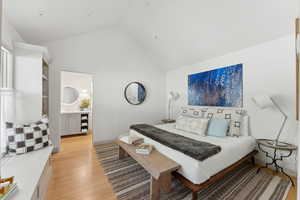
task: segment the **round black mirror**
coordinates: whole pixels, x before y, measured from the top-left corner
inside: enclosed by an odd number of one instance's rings
[[[143,103],[146,97],[146,90],[144,86],[141,83],[137,82],[130,82],[126,87],[124,93],[125,98],[127,102],[133,105],[139,105]]]

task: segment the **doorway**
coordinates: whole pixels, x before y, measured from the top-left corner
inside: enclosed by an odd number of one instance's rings
[[[89,74],[83,73],[65,71],[61,71],[61,94],[60,109],[61,119],[60,134],[61,138],[71,138],[77,137],[78,139],[83,138],[86,140],[86,137],[91,139],[92,143],[93,129],[93,76]]]

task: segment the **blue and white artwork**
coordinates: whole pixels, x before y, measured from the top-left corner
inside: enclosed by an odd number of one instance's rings
[[[138,102],[143,102],[145,99],[146,94],[145,90],[142,86],[138,85]]]
[[[188,75],[188,104],[195,106],[209,106],[232,107],[243,107],[243,64],[234,65],[218,69],[199,73]]]

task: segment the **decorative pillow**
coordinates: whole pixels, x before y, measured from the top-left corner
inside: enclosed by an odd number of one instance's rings
[[[205,112],[204,117],[210,119],[225,119],[230,123],[228,132],[228,136],[240,136],[241,134],[241,127],[243,119],[243,117],[245,113],[245,111],[241,109],[225,109],[217,107],[209,107],[207,110],[207,112]]]
[[[229,128],[229,122],[227,120],[223,119],[211,119],[209,123],[209,125],[207,133],[208,136],[223,137],[227,136],[228,126]]]
[[[239,135],[244,136],[248,136],[250,135],[249,130],[249,117],[250,116],[246,115],[242,117],[242,123],[240,131],[241,134]]]
[[[192,108],[182,107],[181,110],[181,115],[184,116],[198,118],[203,118],[203,115],[204,113],[197,109]]]
[[[22,154],[43,148],[49,146],[51,143],[49,136],[48,120],[47,119],[43,119],[43,120],[33,123],[29,124],[19,125],[12,123],[6,123],[6,127],[8,143],[8,153],[17,154]]]
[[[181,130],[189,132],[199,134],[197,135],[205,136],[206,134],[209,119],[198,118],[194,118],[185,116],[179,116],[176,121],[176,123],[175,128]]]

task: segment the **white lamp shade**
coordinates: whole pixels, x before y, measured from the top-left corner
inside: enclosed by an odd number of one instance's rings
[[[178,99],[179,99],[180,96],[179,93],[171,91],[170,93],[169,91],[169,99],[176,101]]]
[[[258,107],[262,109],[273,106],[274,104],[271,98],[267,95],[260,95],[255,97],[254,96],[253,100]]]

